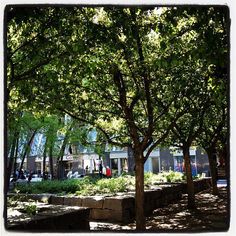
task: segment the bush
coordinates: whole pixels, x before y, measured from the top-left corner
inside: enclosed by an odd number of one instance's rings
[[[149,185],[161,183],[166,183],[183,182],[185,180],[184,175],[184,174],[180,172],[169,171],[165,171],[157,174],[152,174],[154,173],[150,172],[145,173],[144,177],[144,181],[145,185]]]
[[[86,176],[81,179],[70,179],[61,181],[57,180],[49,180],[35,183],[27,184],[19,184],[14,191],[22,193],[43,193],[66,194],[89,195],[102,194],[114,194],[118,192],[125,192],[129,190],[134,190],[135,184],[135,176],[125,174],[125,175],[114,178],[107,179],[107,178],[92,177]],[[174,182],[183,182],[185,179],[183,174],[179,172],[170,171],[168,172],[162,172],[158,174],[154,174],[150,172],[144,173],[144,182],[145,186],[147,186],[165,182],[173,183]]]
[[[125,178],[121,177],[117,177],[119,178],[104,179],[100,179],[102,180],[97,181],[98,190],[101,192],[109,192],[113,193],[118,192],[124,192],[126,189],[127,184],[126,183]]]
[[[16,186],[15,190],[20,192],[21,193],[36,193],[34,194],[43,193],[58,193],[62,192],[69,193],[74,193],[79,190],[81,189],[81,185],[80,180],[75,179],[71,179],[69,180],[65,180],[61,181],[57,180],[52,180],[54,181],[49,180],[35,183],[27,184],[20,184],[17,186]]]
[[[113,194],[117,192],[123,192],[127,191],[127,187],[129,183],[125,177],[119,176],[121,177],[116,178],[106,179],[107,178],[92,180],[90,180],[89,184],[84,184],[80,191],[77,191],[76,194],[79,195],[91,195],[109,193]]]
[[[34,193],[32,186],[27,185],[29,184],[23,183],[19,183],[14,187],[13,192],[14,192],[18,194],[19,193],[27,193],[29,194]]]
[[[24,206],[24,210],[27,214],[31,215],[35,215],[36,214],[38,210],[37,205],[33,204],[28,204],[30,205],[26,205]]]

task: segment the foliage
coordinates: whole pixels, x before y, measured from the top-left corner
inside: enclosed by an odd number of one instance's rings
[[[61,181],[57,180],[51,181],[49,180],[35,183],[27,184],[20,184],[15,188],[21,193],[59,193],[63,192],[68,193],[73,193],[76,191],[80,190],[81,186],[81,184],[80,180],[72,179],[68,180]]]
[[[51,181],[49,180],[36,183],[26,184],[19,184],[16,188],[18,192],[23,193],[45,193],[68,194],[85,195],[108,194],[115,194],[118,192],[125,192],[134,190],[135,182],[135,177],[131,175],[125,175],[115,178],[93,178],[87,176],[81,179],[73,179],[60,181],[56,180]],[[168,172],[162,172],[158,174],[154,174],[150,172],[145,173],[144,178],[144,182],[146,186],[155,185],[161,183],[168,183],[183,182],[185,179],[183,174],[179,172],[170,171]]]
[[[185,178],[184,174],[180,172],[168,171],[164,171],[158,174],[157,175],[150,172],[146,173],[145,176],[145,183],[150,185],[154,184],[163,183],[169,183],[182,182],[186,179]]]
[[[22,212],[24,212],[30,215],[35,215],[38,211],[37,202],[34,201],[30,199],[28,199],[23,196],[17,194],[17,195],[12,196],[7,198],[7,207],[10,208],[14,208]]]
[[[6,12],[8,13],[7,41],[7,89],[9,96],[8,106],[12,114],[20,109],[34,111],[42,109],[54,114],[59,112],[66,113],[84,124],[93,127],[101,131],[103,135],[101,139],[117,146],[131,146],[134,150],[134,155],[136,162],[136,170],[141,170],[151,151],[159,144],[178,145],[190,146],[202,132],[205,114],[211,106],[225,98],[225,87],[227,75],[226,67],[227,61],[227,7],[204,7],[200,8],[192,7],[141,7],[129,8],[108,6],[95,8],[87,7],[44,7],[27,8],[9,7]],[[137,195],[139,205],[143,205],[143,172],[136,171],[136,179],[141,188]],[[144,215],[141,208],[137,208],[137,224],[143,229]],[[103,148],[95,148],[100,154]],[[117,189],[112,182],[111,189]],[[216,105],[216,113],[220,106]]]
[[[126,192],[127,190],[128,183],[124,178],[120,177],[117,178],[105,179],[103,179],[97,180],[96,183],[89,185],[84,185],[84,187],[81,191],[77,191],[76,194],[79,195],[88,195],[93,194],[91,195],[98,194],[113,194],[119,192]]]
[[[16,111],[20,107],[34,111],[41,109],[52,112],[66,112],[89,125],[102,129],[106,135],[101,139],[118,142],[123,145],[133,142],[130,133],[130,121],[135,124],[137,136],[146,137],[152,135],[152,139],[159,139],[163,134],[173,119],[183,112],[184,116],[179,119],[178,124],[184,133],[198,130],[200,118],[204,115],[202,109],[209,109],[209,104],[204,103],[210,99],[219,102],[226,99],[225,88],[227,73],[227,31],[226,26],[227,8],[213,7],[194,8],[188,7],[170,8],[172,7],[130,8],[103,7],[93,8],[55,8],[51,7],[43,8],[16,8],[8,8],[8,78],[9,100],[8,105],[9,111]],[[126,104],[121,104],[118,84],[114,80],[114,72],[119,72],[125,96]],[[212,111],[218,115],[219,105]],[[99,145],[95,151],[101,152]],[[149,129],[155,125],[155,130]],[[129,110],[129,117],[125,111]],[[142,146],[146,149],[148,144]]]
[[[35,215],[36,214],[38,209],[36,204],[28,204],[24,206],[24,209],[27,214],[31,215]]]

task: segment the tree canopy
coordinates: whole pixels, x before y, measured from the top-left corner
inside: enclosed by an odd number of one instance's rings
[[[185,145],[189,146],[200,138],[202,133],[206,136],[218,122],[214,113],[220,114],[227,110],[228,48],[228,31],[227,27],[228,11],[227,7],[132,7],[128,8],[111,6],[101,7],[7,7],[7,71],[8,117],[9,122],[18,113],[24,111],[36,113],[42,110],[52,114],[67,114],[84,125],[98,130],[101,138],[113,145],[120,146],[128,146],[133,148],[136,168],[136,213],[137,227],[144,228],[143,196],[143,166],[151,151],[158,145]]]

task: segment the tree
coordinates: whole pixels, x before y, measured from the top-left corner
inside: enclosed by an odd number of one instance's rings
[[[21,120],[21,131],[23,135],[23,140],[22,140],[25,144],[20,159],[21,157],[21,163],[19,169],[21,170],[23,167],[24,162],[26,157],[28,157],[30,153],[32,144],[33,144],[34,138],[36,134],[42,126],[42,123],[40,119],[33,115],[29,113],[24,113]]]
[[[13,135],[10,135],[9,128],[8,131],[8,137],[9,137],[8,145],[9,153],[8,151],[9,158],[7,158],[7,177],[5,180],[5,192],[7,193],[9,186],[10,179],[12,170],[12,168],[14,165],[14,161],[16,161],[17,157],[18,143],[19,135],[20,132],[18,126],[19,122],[17,118],[14,126],[12,127],[12,122],[10,126],[10,124],[8,125],[12,128],[14,127],[16,129],[13,129],[14,131],[11,130]],[[16,156],[14,159],[14,155]],[[11,141],[11,143],[9,142]],[[11,137],[11,140],[10,139]]]
[[[184,8],[167,9],[164,14],[166,20],[166,24],[158,24],[161,29],[162,37],[161,45],[165,49],[161,59],[166,59],[166,65],[168,82],[169,94],[178,94],[174,103],[173,112],[178,108],[182,107],[187,113],[176,121],[172,131],[173,136],[169,144],[174,144],[180,147],[183,151],[187,178],[188,194],[188,204],[190,208],[194,208],[194,194],[189,153],[189,148],[192,144],[196,143],[196,139],[203,141],[202,138],[202,132],[207,133],[215,124],[217,129],[217,122],[212,124],[206,124],[205,116],[207,115],[209,110],[220,113],[222,108],[218,105],[222,103],[221,98],[224,102],[226,98],[226,89],[223,85],[227,77],[226,67],[227,59],[225,63],[219,62],[217,58],[227,58],[227,32],[226,28],[227,14],[227,8],[207,8],[209,7],[198,8],[182,7]],[[216,94],[220,98],[216,109]],[[215,50],[221,46],[221,50]],[[228,103],[224,103],[225,108]]]
[[[228,26],[229,24],[228,19],[229,13],[227,8],[221,8],[217,11],[211,8],[208,14],[211,16],[211,20],[204,25],[206,28],[208,33],[204,35],[205,34],[200,35],[204,38],[209,38],[209,40],[206,40],[207,44],[206,44],[204,49],[206,50],[208,57],[210,69],[210,75],[211,79],[209,85],[209,90],[212,95],[213,104],[214,104],[212,111],[209,111],[209,114],[213,114],[210,119],[205,121],[209,123],[205,130],[205,138],[207,138],[205,145],[208,151],[211,164],[211,170],[213,173],[212,179],[213,183],[213,193],[217,194],[216,181],[214,175],[216,171],[215,161],[217,152],[217,149],[221,149],[220,147],[224,147],[222,150],[228,150],[229,136],[228,130],[229,126],[229,72],[228,68],[229,62],[229,30]],[[226,173],[226,177],[229,172],[228,164],[229,166],[229,156],[227,151],[223,153],[225,153]],[[219,144],[222,140],[223,145]]]
[[[9,115],[8,132],[9,137],[8,141],[8,145],[11,146],[8,160],[7,173],[7,188],[8,190],[8,186],[12,172],[12,167],[14,167],[13,170],[13,174],[15,175],[17,163],[17,158],[21,159],[21,163],[20,164],[19,169],[22,169],[26,157],[29,155],[33,141],[37,131],[41,128],[41,124],[40,120],[36,118],[31,114],[24,112],[20,112],[22,113],[16,113],[15,117],[13,117],[14,112],[10,117]]]
[[[62,48],[66,47],[68,54],[62,58],[53,58],[47,66],[39,67],[32,70],[34,79],[27,80],[27,87],[20,84],[16,87],[27,101],[34,99],[33,104],[39,108],[42,106],[61,111],[80,121],[93,126],[102,132],[111,144],[121,146],[131,145],[134,151],[136,180],[136,211],[137,229],[144,229],[145,225],[143,204],[144,198],[144,169],[144,163],[148,156],[144,156],[144,152],[148,147],[152,148],[158,144],[161,135],[159,135],[153,143],[154,124],[164,117],[159,115],[163,110],[154,109],[154,100],[155,94],[153,90],[156,78],[149,72],[148,53],[145,52],[143,42],[149,30],[149,25],[145,25],[146,10],[138,9],[99,8],[95,9],[82,8],[77,10],[77,14],[67,17],[63,17],[57,27],[50,30],[60,34],[60,25],[73,25],[77,18],[81,19],[81,23],[75,27],[70,27],[70,35],[64,37],[62,41],[57,42]],[[79,48],[73,49],[73,37]],[[25,88],[32,88],[34,95]],[[66,44],[62,42],[67,38]],[[94,79],[100,76],[100,80]],[[52,106],[51,100],[55,101]],[[67,67],[62,65],[66,63]]]
[[[204,64],[202,60],[196,62],[194,58],[190,58],[190,54],[198,50],[191,45],[197,37],[188,32],[182,40],[174,40],[178,33],[180,38],[193,24],[191,17],[186,17],[186,24],[178,17],[178,27],[174,19],[172,26],[167,20],[168,14],[163,16],[157,8],[128,8],[102,7],[98,8],[54,8],[38,9],[39,14],[37,23],[38,29],[43,28],[44,17],[51,20],[46,31],[42,30],[44,38],[48,39],[46,44],[38,42],[36,48],[29,44],[25,48],[21,47],[18,51],[29,52],[28,57],[37,60],[40,66],[30,64],[31,68],[25,73],[20,74],[25,83],[13,83],[23,100],[21,104],[29,109],[46,109],[52,112],[64,112],[85,125],[90,125],[103,134],[109,144],[122,147],[127,146],[131,147],[134,153],[136,180],[136,221],[137,229],[142,231],[145,227],[144,209],[144,164],[153,149],[167,137],[171,129],[177,132],[177,126],[181,124],[186,125],[186,131],[192,135],[194,132],[194,137],[185,136],[180,140],[186,142],[184,146],[187,160],[188,149],[201,126],[198,119],[203,115],[207,106],[204,100],[206,93],[200,100],[198,90],[205,81],[195,79],[204,72]],[[195,80],[194,101],[190,99],[192,82],[188,80],[193,72]],[[30,28],[30,22],[35,16],[31,13],[22,22]],[[194,108],[198,110],[198,118],[193,117]],[[13,38],[9,29],[10,46]],[[45,55],[49,55],[50,60],[44,61]],[[17,28],[21,29],[21,25],[17,24]],[[11,71],[9,62],[9,78]],[[190,121],[190,126],[185,124]],[[201,70],[197,70],[200,64]],[[178,99],[178,91],[181,95]],[[204,106],[203,112],[200,106]],[[184,114],[186,116],[179,121]],[[22,68],[17,69],[20,73]],[[27,81],[24,75],[27,74]],[[47,53],[48,48],[51,53]],[[178,14],[173,10],[174,14]]]
[[[44,149],[43,154],[43,175],[45,179],[46,177],[45,173],[46,169],[45,164],[46,166],[46,161],[47,155],[49,158],[49,160],[50,172],[53,180],[54,176],[54,172],[53,159],[58,153],[58,148],[56,147],[56,143],[58,139],[58,131],[63,126],[60,121],[61,116],[59,115],[61,114],[53,115],[52,115],[44,113],[42,118],[43,120],[43,126],[41,130],[41,131],[45,137]]]
[[[205,120],[204,120],[207,124],[204,125],[204,130],[202,134],[198,139],[198,143],[204,148],[208,156],[209,163],[212,181],[212,192],[215,196],[216,195],[218,194],[217,181],[217,164],[216,160],[217,150],[218,144],[221,137],[225,137],[227,133],[225,132],[226,124],[226,112],[224,107],[221,113],[219,113],[220,109],[214,109],[212,114],[208,109],[208,112],[205,117]]]

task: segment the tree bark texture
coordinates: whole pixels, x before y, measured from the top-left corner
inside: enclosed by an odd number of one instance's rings
[[[217,182],[217,176],[216,157],[213,155],[215,155],[214,150],[213,148],[209,148],[206,150],[207,152],[209,163],[210,170],[212,182],[212,194],[214,195],[218,195],[219,191],[218,193]]]
[[[63,171],[64,166],[63,163],[62,163],[65,150],[66,146],[68,142],[69,136],[70,131],[71,131],[74,124],[74,122],[72,122],[70,126],[66,132],[61,148],[59,154],[57,158],[57,178],[60,179],[64,178],[64,169]]]
[[[32,143],[33,143],[33,140],[37,132],[37,130],[34,130],[28,141],[26,145],[25,150],[22,157],[21,164],[19,169],[20,171],[23,167],[24,161],[26,157],[30,152]]]
[[[53,144],[51,143],[49,150],[49,158],[50,168],[51,178],[54,179],[54,175],[53,164]]]
[[[226,178],[229,184],[229,180],[230,166],[230,161],[228,153],[228,145],[226,142],[223,148],[222,157],[224,161],[225,165],[224,168],[225,168],[225,172]]]
[[[46,168],[46,164],[47,150],[48,139],[46,136],[46,140],[44,148],[43,157],[43,179],[46,179],[46,172],[45,174]]]
[[[144,166],[143,157],[142,153],[136,153],[136,151],[134,152],[135,158],[135,199],[136,219],[136,230],[140,231],[145,230],[145,224],[144,205]]]
[[[14,137],[13,142],[11,146],[10,156],[8,162],[7,170],[6,187],[6,192],[8,191],[9,187],[10,178],[12,170],[14,160],[14,156],[17,142],[17,140],[19,137],[19,133],[20,132],[16,131]]]
[[[14,161],[13,174],[15,178],[16,176],[17,162],[18,153],[19,143],[19,139],[18,137],[16,144],[15,151]]]
[[[61,147],[59,155],[57,161],[57,177],[58,179],[62,179],[64,177],[64,173],[63,169],[64,167],[63,162],[62,164],[64,154],[68,139],[67,135],[66,133],[65,139],[64,137],[63,143]]]
[[[190,209],[194,209],[195,207],[195,202],[194,185],[192,175],[191,161],[190,158],[189,146],[185,146],[184,148],[183,146],[183,151],[185,166],[185,171],[187,179],[187,185],[188,203],[188,208]]]

